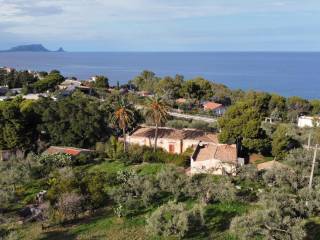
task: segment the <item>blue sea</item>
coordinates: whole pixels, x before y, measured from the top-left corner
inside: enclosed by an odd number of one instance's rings
[[[233,89],[256,90],[272,92],[287,96],[291,96],[295,95],[310,99],[315,98],[320,98],[320,53],[284,52],[190,52],[181,53],[173,52],[152,53],[124,52],[79,53],[0,53],[0,66],[8,66],[20,69],[41,70],[48,71],[54,69],[58,69],[66,76],[74,76],[82,80],[87,79],[94,75],[104,75],[108,77],[110,82],[114,85],[117,81],[124,83],[133,78],[144,70],[150,70],[154,72],[159,76],[163,76],[179,74],[183,75],[188,79],[200,76],[212,81],[224,84]]]

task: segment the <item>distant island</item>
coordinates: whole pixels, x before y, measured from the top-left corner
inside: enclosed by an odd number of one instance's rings
[[[49,50],[46,48],[41,44],[31,44],[29,45],[21,45],[13,47],[7,50],[4,50],[0,51],[1,52],[65,52],[63,48],[61,46],[58,50],[54,51]]]

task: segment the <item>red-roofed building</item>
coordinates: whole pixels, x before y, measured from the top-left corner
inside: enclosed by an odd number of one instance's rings
[[[76,148],[72,147],[66,147],[54,146],[50,146],[45,152],[45,154],[52,154],[63,153],[68,154],[74,156],[76,156],[82,153],[89,153],[94,151],[87,149]]]
[[[170,153],[182,154],[184,152],[189,148],[194,148],[198,145],[200,141],[203,142],[218,143],[218,138],[216,134],[195,129],[178,129],[163,127],[158,127],[158,138],[157,147],[165,150]],[[134,130],[131,134],[127,136],[126,140],[128,144],[134,144],[142,146],[146,146],[150,147],[154,146],[155,140],[155,134],[156,128],[154,127],[140,126]]]
[[[207,102],[203,104],[203,109],[207,111],[212,111],[217,115],[223,115],[226,110],[226,108],[221,104],[213,102]]]

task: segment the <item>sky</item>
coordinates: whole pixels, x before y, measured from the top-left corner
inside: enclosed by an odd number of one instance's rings
[[[6,49],[17,45],[39,43],[52,50],[61,46],[68,51],[226,51],[320,51],[320,0],[314,0],[85,0],[0,0],[0,49]]]

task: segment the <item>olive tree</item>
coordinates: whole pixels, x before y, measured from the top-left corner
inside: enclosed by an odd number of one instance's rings
[[[184,189],[187,183],[187,178],[184,173],[180,172],[176,167],[170,166],[165,168],[157,174],[156,178],[159,183],[160,189],[163,191],[173,195],[174,199],[177,200],[182,196],[183,192],[182,190]]]
[[[57,206],[57,210],[62,220],[71,220],[76,219],[81,212],[82,210],[82,205],[83,197],[77,193],[73,192],[69,193],[64,193],[58,200]]]
[[[158,198],[159,190],[154,180],[151,176],[140,176],[134,172],[120,171],[117,178],[120,182],[120,186],[113,190],[112,197],[117,205],[115,209],[115,213],[120,217],[134,214],[138,212],[143,208],[147,207],[153,203]]]
[[[270,209],[256,210],[246,215],[234,218],[231,223],[230,228],[232,233],[242,240],[268,239],[277,240],[302,240],[306,236],[301,219],[287,216],[286,217],[282,216],[279,210],[275,208],[268,208]]]
[[[147,220],[147,230],[153,235],[168,237],[172,237],[182,238],[192,231],[196,229],[200,229],[204,224],[204,217],[203,208],[198,205],[189,211],[184,203],[178,203],[170,202],[160,207],[154,212],[151,215]]]
[[[186,190],[186,194],[191,197],[196,198],[203,204],[206,204],[216,202],[231,202],[236,200],[236,190],[235,186],[231,183],[230,179],[226,178],[213,179],[211,175],[199,176],[196,175],[190,179],[187,185]]]

